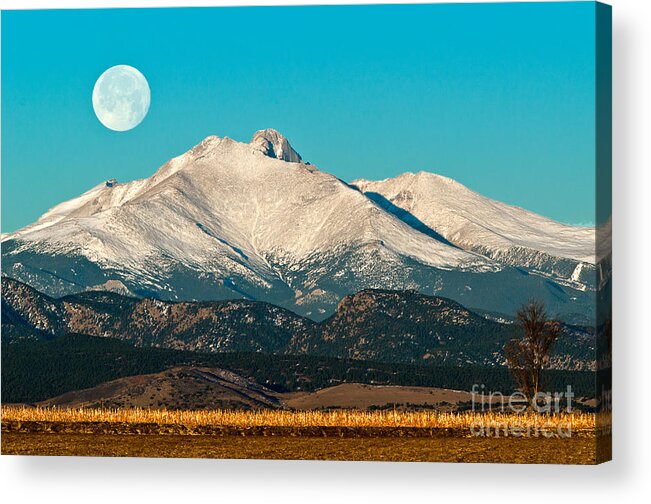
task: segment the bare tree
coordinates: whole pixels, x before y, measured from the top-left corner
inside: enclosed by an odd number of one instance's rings
[[[559,321],[548,319],[544,306],[541,302],[532,300],[519,309],[516,316],[519,324],[523,331],[522,339],[512,339],[504,346],[504,353],[509,367],[519,387],[527,398],[532,409],[536,409],[539,392],[542,386],[542,373],[544,368],[549,362],[549,356],[551,348],[559,336],[561,328]]]

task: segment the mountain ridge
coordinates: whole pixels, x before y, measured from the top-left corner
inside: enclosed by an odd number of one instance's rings
[[[417,292],[368,289],[343,298],[335,314],[320,322],[314,322],[282,308],[259,301],[237,300],[205,302],[167,302],[150,298],[140,299],[104,292],[89,292],[53,299],[18,281],[2,277],[2,339],[9,343],[26,339],[53,339],[69,333],[122,340],[140,347],[154,347],[215,353],[232,352],[255,352],[284,355],[310,355],[390,362],[461,366],[466,365],[501,366],[505,363],[502,350],[505,343],[518,334],[514,324],[497,322],[479,315],[450,299],[426,296]],[[585,329],[566,326],[551,362],[553,369],[591,369],[594,365],[594,335]]]
[[[400,217],[401,213],[418,221],[453,244],[465,249],[474,251],[503,264],[527,268],[534,272],[580,288],[586,284],[594,287],[595,279],[587,277],[595,272],[596,254],[596,236],[594,228],[579,228],[557,222],[519,207],[492,200],[447,177],[422,171],[417,173],[406,172],[396,177],[379,181],[357,180],[351,183],[388,211]]]

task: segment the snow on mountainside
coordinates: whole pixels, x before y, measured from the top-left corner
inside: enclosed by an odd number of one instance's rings
[[[122,184],[110,179],[74,199],[52,208],[33,224],[2,238],[3,273],[54,296],[115,286],[122,292],[173,300],[249,298],[268,301],[318,319],[332,313],[343,296],[368,288],[410,289],[450,297],[472,307],[511,313],[532,295],[546,300],[553,312],[590,315],[592,301],[581,272],[593,268],[588,231],[566,227],[520,209],[493,202],[448,179],[424,174],[403,176],[383,183],[357,182],[360,190],[306,163],[281,134],[273,130],[261,130],[247,143],[211,136],[187,152],[169,161],[150,177]],[[556,285],[514,269],[508,257],[520,255],[523,250],[525,261],[562,270]],[[406,216],[394,211],[401,206],[414,215]],[[544,255],[529,258],[528,250],[536,250]],[[387,193],[387,200],[364,192]],[[411,182],[417,179],[431,180],[427,184]]]
[[[482,254],[499,262],[525,268],[580,288],[587,284],[594,284],[593,278],[595,259],[595,228],[574,227],[557,222],[523,209],[490,199],[471,190],[450,178],[425,172],[414,173],[405,173],[397,177],[380,181],[358,180],[352,183],[381,206],[415,226],[438,234],[453,244]]]
[[[448,268],[479,267],[490,268],[489,262],[480,256],[444,244],[415,231],[409,226],[378,208],[374,203],[333,176],[305,164],[283,162],[262,154],[257,148],[225,138],[209,137],[190,151],[162,167],[152,178],[123,184],[111,181],[99,185],[78,198],[54,207],[33,225],[4,238],[22,238],[25,247],[35,246],[56,251],[80,251],[91,260],[117,264],[138,263],[150,255],[162,255],[199,266],[212,256],[227,257],[241,266],[274,275],[267,259],[271,254],[292,261],[304,259],[315,253],[326,253],[342,247],[381,245],[390,251],[435,267]]]

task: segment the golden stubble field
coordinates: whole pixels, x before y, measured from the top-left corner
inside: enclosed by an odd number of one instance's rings
[[[194,411],[158,409],[40,408],[5,406],[2,410],[2,454],[116,456],[241,458],[351,460],[432,461],[593,464],[610,458],[609,418],[588,413],[576,413],[552,415],[489,413],[438,413],[434,411],[370,411],[208,410]]]

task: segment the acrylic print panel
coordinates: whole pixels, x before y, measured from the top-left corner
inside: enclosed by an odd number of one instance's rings
[[[610,267],[610,7],[593,2],[33,11],[2,12],[2,454],[486,462],[594,464],[610,459],[611,280]]]

